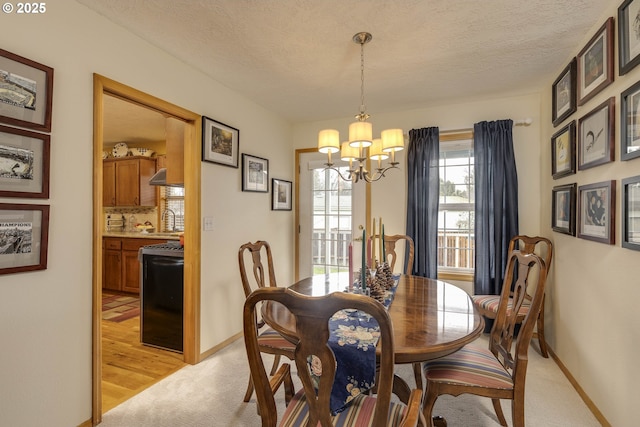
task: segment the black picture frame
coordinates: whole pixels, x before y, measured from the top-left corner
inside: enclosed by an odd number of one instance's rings
[[[611,245],[615,244],[615,221],[616,217],[615,210],[616,180],[610,180],[578,187],[578,212],[577,235],[580,238]]]
[[[251,192],[268,192],[269,188],[269,160],[244,153],[242,155],[242,191]]]
[[[613,51],[614,47],[614,20],[611,16],[607,20],[577,56],[577,89],[578,105],[583,105],[610,84],[614,81],[614,64],[613,59],[614,55]]]
[[[621,76],[628,73],[640,63],[640,21],[637,19],[640,14],[640,0],[626,0],[618,7],[618,43],[619,75]]]
[[[615,148],[614,144],[615,138],[615,97],[611,97],[580,118],[578,122],[577,137],[578,135],[578,154],[577,156],[578,170],[582,170],[594,167],[614,161],[615,155]]]
[[[47,269],[49,210],[49,205],[21,204],[8,204],[0,203],[0,246],[2,250],[0,254],[0,274],[8,274]]]
[[[0,87],[4,90],[0,90],[0,122],[15,126],[51,133],[53,85],[53,68],[47,66],[2,49],[0,49]]]
[[[621,180],[622,190],[622,234],[622,247],[633,250],[640,251],[640,175],[627,178]]]
[[[50,146],[50,135],[0,125],[0,197],[41,198],[49,198]]]
[[[219,164],[231,167],[238,168],[239,154],[239,130],[235,128],[205,116],[202,116],[202,161]]]
[[[272,178],[271,182],[272,184],[272,200],[271,209],[275,211],[292,211],[292,182],[282,179]]]
[[[621,93],[621,97],[620,101],[621,105],[620,126],[620,156],[622,161],[630,160],[634,158],[640,157],[640,80]]]
[[[576,95],[577,91],[576,82],[576,76],[577,62],[575,56],[552,84],[552,122],[554,127],[556,127],[577,110]]]
[[[576,192],[577,184],[573,183],[554,187],[552,190],[552,229],[557,232],[570,235],[575,237],[576,221]]]
[[[571,175],[576,173],[576,121],[573,120],[558,131],[551,137],[552,169],[552,173],[553,179],[558,179],[565,176]]]

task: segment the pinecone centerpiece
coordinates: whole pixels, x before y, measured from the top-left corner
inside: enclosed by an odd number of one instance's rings
[[[395,282],[393,278],[392,272],[388,263],[385,262],[381,264],[377,264],[377,268],[376,279],[382,287],[386,290],[392,288]]]

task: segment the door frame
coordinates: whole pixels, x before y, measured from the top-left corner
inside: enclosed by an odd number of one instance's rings
[[[102,421],[102,392],[101,388],[102,366],[101,323],[102,291],[102,238],[103,208],[102,204],[103,186],[102,151],[103,153],[104,104],[103,95],[109,94],[154,110],[166,115],[175,117],[185,122],[184,148],[184,181],[185,193],[190,194],[185,199],[185,217],[192,219],[185,222],[184,281],[184,350],[183,355],[185,363],[194,364],[200,362],[200,303],[201,259],[200,246],[201,186],[200,149],[202,120],[200,115],[95,73],[93,77],[93,153],[93,230],[92,283],[93,291],[92,316],[92,421],[94,426]]]
[[[317,148],[304,148],[295,150],[295,198],[295,244],[294,275],[294,279],[296,282],[300,280],[299,273],[299,251],[301,226],[300,225],[300,207],[299,203],[300,197],[300,188],[301,158],[302,154],[307,153],[317,152]],[[371,221],[371,183],[365,183],[365,224],[369,224]],[[370,160],[367,158],[367,169],[370,169]]]

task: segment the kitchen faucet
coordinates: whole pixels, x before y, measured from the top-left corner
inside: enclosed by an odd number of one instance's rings
[[[175,223],[176,219],[175,212],[172,210],[168,208],[164,210],[163,211],[161,215],[161,222],[164,223],[165,217],[168,211],[169,212],[173,215],[173,220],[171,229],[167,231],[175,232]]]

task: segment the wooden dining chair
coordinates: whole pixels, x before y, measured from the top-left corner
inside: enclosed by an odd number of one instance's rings
[[[537,253],[543,257],[548,272],[550,268],[553,254],[553,244],[549,239],[537,236],[533,237],[522,235],[518,235],[511,239],[508,250],[508,254],[517,249],[524,253]],[[500,295],[473,295],[472,299],[478,310],[485,318],[491,319],[495,319],[497,314],[498,304],[500,299]],[[538,317],[536,329],[534,336],[538,341],[540,352],[543,357],[548,358],[548,351],[544,333],[544,298],[543,304]],[[526,315],[530,307],[529,302],[531,298],[530,294],[531,290],[527,290],[525,301],[518,313],[517,321],[520,323]]]
[[[389,265],[393,273],[398,256],[396,252],[396,244],[399,242],[405,245],[405,262],[403,263],[401,273],[406,274],[411,274],[414,260],[414,243],[412,238],[407,235],[384,235],[385,251],[385,260]]]
[[[241,246],[238,253],[239,269],[245,297],[249,296],[254,289],[277,286],[273,264],[272,252],[269,244],[265,241],[257,241],[253,243],[247,243]],[[274,375],[280,363],[281,355],[293,360],[294,345],[271,328],[262,321],[257,321],[257,338],[259,346],[261,352],[274,355],[274,360],[270,375]],[[249,401],[253,393],[253,382],[250,376],[244,399],[245,403]],[[251,276],[247,269],[247,265],[251,266]],[[266,266],[263,262],[266,258]]]
[[[444,357],[425,362],[423,366],[426,380],[425,400],[423,410],[425,419],[430,420],[435,402],[439,395],[446,394],[456,396],[467,393],[491,398],[498,420],[503,427],[507,425],[500,404],[500,399],[512,399],[512,418],[514,427],[524,427],[525,423],[524,409],[525,383],[528,359],[528,351],[534,327],[543,303],[547,272],[547,266],[543,259],[533,253],[525,253],[515,250],[510,253],[496,317],[490,335],[488,349],[475,343],[469,344],[454,353]],[[532,284],[535,289],[528,302],[530,308],[521,323],[520,329],[514,344],[514,330],[518,321],[518,312],[527,299],[527,291]],[[514,282],[513,293],[509,288]]]
[[[257,306],[269,302],[282,304],[295,316],[298,341],[294,358],[297,371],[303,387],[293,398],[284,413],[279,426],[335,426],[417,426],[421,413],[422,390],[412,390],[407,404],[390,402],[394,377],[394,348],[392,324],[387,310],[378,301],[366,296],[338,292],[319,297],[306,296],[284,288],[260,288],[251,293],[244,303],[243,321],[246,350],[256,391],[263,427],[275,427],[277,422],[277,413],[271,384],[277,383],[282,379],[277,376],[269,380],[260,354],[261,350],[258,342],[255,319]],[[378,346],[380,355],[375,394],[362,393],[352,398],[344,410],[332,416],[330,408],[330,399],[337,367],[336,357],[328,343],[330,335],[329,319],[342,309],[356,309],[369,314],[378,322],[380,336]]]

